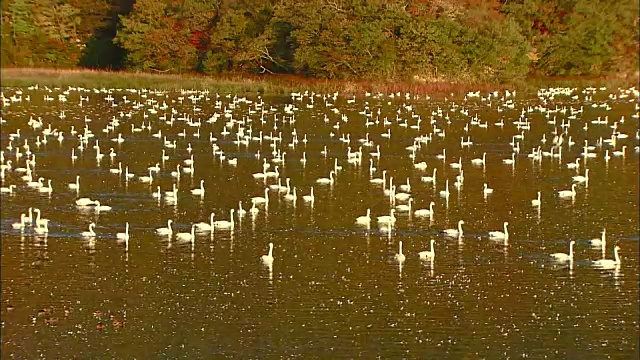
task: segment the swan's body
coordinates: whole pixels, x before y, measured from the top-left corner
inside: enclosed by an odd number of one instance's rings
[[[575,242],[573,239],[570,243],[570,245],[569,254],[563,253],[554,253],[550,255],[553,259],[554,260],[560,262],[566,262],[573,261],[574,249]]]
[[[261,260],[265,265],[270,266],[272,265],[274,260],[273,253],[273,243],[269,243],[269,251],[267,255],[262,255]]]
[[[463,230],[462,226],[464,223],[464,221],[463,220],[459,220],[457,229],[447,229],[443,230],[444,235],[448,236],[457,237],[461,237],[463,234]]]
[[[193,195],[200,196],[204,196],[205,191],[204,186],[204,181],[202,178],[200,181],[200,187],[198,188],[192,189],[191,192]]]
[[[507,230],[508,222],[504,222],[503,227],[504,225],[504,232],[498,231],[493,231],[489,232],[489,236],[490,238],[499,239],[503,239],[508,240],[509,236],[508,229]]]
[[[216,228],[233,230],[234,228],[234,215],[235,209],[231,209],[230,212],[230,221],[224,220],[219,220],[215,222],[214,223],[214,224]]]
[[[332,184],[334,183],[334,179],[335,171],[333,170],[331,170],[329,176],[329,178],[320,178],[316,180],[316,183],[321,184]]]
[[[585,174],[584,176],[580,175],[573,176],[573,181],[580,183],[588,183],[589,177],[589,168],[585,169]]]
[[[195,229],[196,225],[192,224],[190,232],[177,233],[176,236],[176,240],[180,242],[189,242],[193,243],[195,238]]]
[[[576,194],[575,187],[576,189],[576,184],[572,184],[572,186],[571,190],[563,190],[558,192],[559,197],[569,198],[574,198]]]
[[[406,256],[403,254],[402,247],[402,241],[399,241],[399,251],[396,255],[395,253],[395,260],[400,263],[404,262],[406,260]]]
[[[531,205],[534,206],[540,206],[541,204],[541,193],[539,190],[537,193],[537,199],[535,199],[531,200]]]
[[[68,187],[69,189],[78,191],[79,189],[79,180],[80,176],[78,175],[77,174],[75,183],[72,183],[68,184]]]
[[[80,198],[75,201],[75,204],[79,206],[90,206],[95,204],[97,202],[88,198]]]
[[[214,220],[213,222],[214,215],[213,211],[210,215],[210,222],[208,223],[204,222],[200,222],[194,225],[199,228],[197,229],[204,231],[209,231],[213,229],[214,225]]]
[[[435,257],[435,253],[434,248],[435,241],[433,238],[430,242],[430,251],[422,251],[417,254],[419,254],[419,258],[423,260],[429,259],[433,259]]]
[[[605,247],[606,245],[606,227],[601,233],[601,238],[595,238],[588,241],[589,245],[596,247]]]
[[[396,219],[395,215],[395,209],[391,209],[390,211],[390,215],[386,215],[377,217],[378,224],[388,225],[391,224],[391,225],[395,223]]]
[[[614,251],[614,259],[601,259],[597,260],[592,263],[593,266],[605,269],[609,269],[614,268],[620,265],[621,261],[619,255],[619,246],[615,246]]]
[[[430,216],[433,215],[434,211],[433,210],[433,206],[436,204],[432,201],[431,200],[429,207],[429,209],[419,209],[414,211],[414,215],[418,217],[426,216]]]
[[[156,229],[156,233],[160,235],[166,236],[170,236],[171,235],[173,231],[171,226],[173,221],[170,218],[167,222],[167,227],[163,227],[159,228]]]
[[[81,236],[86,237],[95,237],[96,235],[95,231],[94,233],[95,223],[91,222],[89,226],[89,230],[81,233]]]
[[[366,215],[357,217],[356,219],[356,223],[359,224],[369,226],[371,221],[371,219],[370,215],[371,211],[370,208],[368,208],[366,214]]]
[[[112,209],[112,207],[107,205],[101,205],[99,201],[97,200],[94,202],[95,206],[95,210],[98,211],[108,211]]]
[[[116,238],[119,240],[128,242],[129,238],[129,224],[130,223],[126,222],[125,227],[125,232],[123,233],[118,233],[116,234]]]

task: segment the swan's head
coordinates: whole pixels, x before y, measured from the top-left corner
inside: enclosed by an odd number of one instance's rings
[[[505,228],[507,226],[508,226],[509,223],[506,221],[504,223]]]
[[[458,224],[461,225],[463,225],[465,223],[464,220],[459,220]]]

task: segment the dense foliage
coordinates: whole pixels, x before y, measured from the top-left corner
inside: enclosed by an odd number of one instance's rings
[[[638,2],[634,0],[413,0],[311,0],[304,2],[288,0],[7,0],[2,2],[2,44],[1,57],[3,66],[38,66],[110,68],[124,68],[157,72],[248,73],[283,73],[325,78],[351,78],[376,80],[413,79],[420,81],[507,81],[531,74],[550,75],[594,75],[638,69]]]

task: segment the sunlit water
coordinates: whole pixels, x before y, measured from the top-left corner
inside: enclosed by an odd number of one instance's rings
[[[266,98],[194,93],[112,92],[5,88],[1,139],[5,168],[2,186],[17,185],[12,193],[2,193],[2,356],[9,358],[214,358],[316,357],[327,358],[637,358],[639,349],[638,273],[638,93],[626,90],[582,89],[568,94],[492,95],[435,101],[386,95],[352,98],[319,95]],[[189,232],[193,223],[230,219],[229,209],[251,209],[251,197],[263,196],[268,187],[269,206],[257,205],[258,214],[234,215],[234,230],[196,231],[194,242],[179,243],[176,232]],[[409,201],[392,200],[382,191],[390,188],[390,176],[394,185],[410,184],[411,212],[398,209],[393,229],[379,226],[376,218]],[[25,140],[36,159],[32,181],[52,179],[52,194],[28,186],[16,168],[26,167]],[[606,258],[613,259],[614,246],[620,247],[621,264],[601,270],[591,262],[602,257],[601,250],[588,244],[606,228]],[[31,206],[49,220],[48,233],[28,223],[22,231],[12,227]],[[277,168],[283,189],[274,188],[276,177],[256,180],[252,174],[263,172],[263,158]],[[569,241],[576,241],[574,262],[555,263],[549,254],[569,251]],[[170,174],[189,157],[191,146],[195,170],[177,179]],[[83,196],[113,207],[108,212],[74,205]],[[561,158],[550,155],[554,134],[564,133]],[[170,241],[154,232],[171,218],[175,230]],[[444,237],[441,230],[455,227],[463,219],[464,237]],[[508,220],[509,241],[489,239],[489,231],[502,231]],[[329,178],[337,157],[340,168],[332,185],[315,183],[318,178]],[[436,255],[432,261],[419,259],[418,252],[428,249],[434,238]],[[461,171],[450,166],[461,158],[464,180],[460,188],[453,185]],[[296,202],[285,198],[286,177],[298,195]],[[138,180],[158,163],[151,186]],[[129,247],[115,235],[125,231],[125,221],[130,223]],[[94,134],[80,151],[78,135],[86,133],[85,126]],[[417,217],[412,211],[428,208],[433,200],[433,216]],[[165,194],[175,182],[179,190],[177,201],[170,201]],[[371,208],[371,228],[355,224]],[[274,243],[272,268],[260,261]],[[557,191],[570,189],[576,183],[576,196],[562,199]],[[93,221],[96,225],[94,239],[80,236]],[[588,184],[573,181],[572,176],[585,175],[585,166],[590,170]],[[406,260],[400,264],[395,258],[401,240]],[[192,195],[203,179],[205,196]],[[381,177],[386,169],[385,186],[368,181]],[[67,188],[80,175],[80,191]],[[435,185],[420,179],[432,175],[437,168]],[[486,152],[485,165],[471,163]],[[541,207],[530,205],[541,191]],[[449,198],[439,195],[449,181]],[[303,200],[313,187],[315,201]],[[516,146],[514,165],[502,163],[511,157]],[[566,167],[580,157],[579,169]],[[95,143],[105,156],[97,161]],[[125,180],[125,166],[136,176]],[[614,144],[599,141],[615,134]],[[585,139],[593,148],[583,155]],[[494,193],[484,195],[484,182]],[[160,200],[151,196],[160,186]],[[111,141],[121,133],[124,143]],[[272,161],[287,152],[282,163]],[[112,173],[122,162],[122,174]],[[282,138],[274,142],[263,135]]]

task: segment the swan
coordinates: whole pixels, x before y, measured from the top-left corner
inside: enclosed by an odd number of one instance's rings
[[[216,228],[233,230],[234,228],[234,215],[235,209],[230,209],[230,221],[224,220],[219,220],[215,222],[214,223],[214,224]]]
[[[48,179],[47,182],[48,185],[45,188],[44,186],[39,188],[38,191],[44,193],[52,193],[52,187],[51,183],[52,183],[51,179]]]
[[[296,201],[297,199],[297,190],[294,186],[293,191],[293,193],[289,193],[289,192],[284,196],[285,200],[292,201]]]
[[[49,222],[49,219],[41,218],[41,213],[40,209],[36,208],[32,211],[38,214],[37,215],[34,224],[38,226],[45,224]]]
[[[539,190],[537,193],[537,199],[535,199],[531,200],[531,205],[534,206],[538,206],[538,208],[541,204],[541,193]]]
[[[360,216],[356,218],[356,223],[359,224],[369,226],[371,221],[371,216],[370,218],[371,211],[369,207],[366,212],[366,215]]]
[[[486,163],[486,152],[484,152],[482,158],[475,158],[471,160],[471,163],[475,165],[485,165]]]
[[[567,168],[572,169],[578,169],[580,165],[580,158],[576,158],[575,162],[570,163],[566,164]]]
[[[589,179],[589,168],[585,169],[585,174],[584,176],[580,175],[573,176],[573,181],[580,183],[588,183]]]
[[[571,190],[563,190],[558,192],[559,197],[569,198],[574,198],[576,194],[575,187],[576,189],[576,184],[572,184],[572,186]]]
[[[200,187],[198,188],[192,189],[191,192],[194,195],[198,195],[202,197],[203,197],[205,192],[204,185],[204,181],[202,178],[200,181]]]
[[[395,213],[396,209],[391,209],[390,211],[390,215],[386,215],[380,216],[377,217],[378,224],[385,225],[394,224],[396,220]]]
[[[41,224],[38,224],[38,226],[34,228],[35,233],[40,234],[46,234],[49,232],[48,225],[48,221]]]
[[[334,179],[335,171],[333,170],[331,170],[329,176],[331,177],[327,178],[320,178],[316,180],[316,183],[321,184],[332,184],[334,183]]]
[[[605,227],[601,233],[601,238],[595,238],[588,241],[589,245],[596,247],[603,247],[603,249],[606,245],[606,229]]]
[[[369,180],[370,183],[377,184],[385,184],[386,182],[386,170],[383,170],[382,173],[382,178],[373,178]]]
[[[511,154],[511,158],[504,159],[502,160],[503,164],[512,165],[515,163],[515,152]]]
[[[127,221],[125,224],[125,232],[123,233],[118,233],[116,234],[116,238],[121,241],[125,241],[127,243],[127,247],[128,249],[129,231],[129,224]]]
[[[442,190],[439,192],[440,196],[448,198],[450,193],[449,190],[448,180],[447,178],[445,186],[445,190]]]
[[[408,204],[401,204],[396,206],[395,209],[398,211],[402,212],[411,211],[411,206],[413,199],[409,197]]]
[[[163,227],[157,228],[155,230],[158,235],[167,236],[171,236],[172,232],[173,232],[172,228],[171,224],[172,225],[173,220],[169,219],[167,222],[167,227]]]
[[[238,211],[237,213],[239,217],[244,216],[247,212],[247,211],[243,209],[242,205],[242,201],[239,201],[238,207],[239,205]]]
[[[461,169],[462,167],[462,162],[461,157],[460,157],[458,162],[452,163],[450,163],[450,167],[456,169]]]
[[[508,229],[507,230],[508,222],[505,221],[503,225],[504,227],[504,232],[498,231],[493,231],[489,232],[489,237],[495,239],[501,239],[508,240],[509,236]]]
[[[28,187],[39,188],[41,188],[43,185],[44,178],[42,177],[41,177],[37,180],[39,181],[29,181],[27,184]]]
[[[13,229],[24,229],[27,216],[26,214],[22,213],[20,217],[20,222],[13,223],[12,226]]]
[[[435,257],[435,253],[434,248],[435,240],[433,239],[431,239],[430,244],[430,251],[422,251],[418,253],[420,259],[423,260],[432,259]]]
[[[101,205],[99,201],[97,200],[94,202],[95,206],[95,210],[99,212],[100,211],[108,211],[112,209],[112,207],[107,205]]]
[[[81,235],[83,237],[95,237],[96,235],[95,231],[94,233],[95,223],[91,222],[89,226],[89,230],[87,231],[82,232]]]
[[[396,261],[401,263],[405,261],[406,257],[403,253],[402,250],[402,241],[399,241],[399,251],[394,257]]]
[[[7,187],[1,187],[0,189],[0,193],[13,193],[13,192],[16,187],[16,185],[14,184],[12,184]]]
[[[619,250],[620,250],[619,246],[615,246],[614,251],[614,259],[601,259],[593,261],[592,264],[593,266],[605,269],[609,269],[614,268],[620,265],[621,261],[620,257],[619,256]]]
[[[303,196],[303,200],[306,202],[311,202],[313,203],[315,199],[314,194],[313,187],[311,187],[310,191],[310,195],[305,195]],[[295,192],[295,189],[294,190]]]
[[[177,233],[176,236],[176,240],[179,242],[189,242],[193,243],[195,239],[195,229],[196,225],[192,223],[191,230],[191,231],[187,233],[188,232]]]
[[[273,253],[273,243],[269,243],[269,251],[267,255],[263,255],[261,256],[261,260],[265,265],[270,266],[272,265],[274,260]]]
[[[79,191],[79,180],[80,176],[78,174],[76,177],[75,183],[69,183],[68,186],[69,189]]]
[[[408,177],[407,180],[406,184],[399,185],[398,188],[400,191],[407,192],[411,192],[411,187],[410,180]]]
[[[421,181],[424,182],[429,182],[435,184],[436,182],[436,176],[437,168],[434,168],[433,171],[433,175],[431,176],[425,176],[421,177]]]
[[[489,194],[493,193],[493,189],[488,187],[487,183],[484,183],[483,193],[485,194]]]
[[[430,216],[434,214],[433,207],[436,204],[432,201],[431,200],[429,207],[429,209],[419,209],[414,211],[414,215],[418,217],[426,216]]]
[[[554,260],[560,262],[571,262],[573,261],[574,249],[575,241],[571,240],[569,248],[569,254],[563,253],[554,253],[550,255],[553,259]]]
[[[457,229],[447,229],[443,230],[443,232],[445,236],[458,237],[462,237],[463,233],[463,229],[462,226],[464,223],[464,221],[463,220],[459,220]]]
[[[140,176],[138,179],[140,182],[147,183],[151,184],[153,180],[152,171],[153,170],[149,170],[149,176]]]
[[[80,198],[75,201],[75,203],[76,205],[81,206],[90,206],[95,204],[97,202],[88,198]]]
[[[252,203],[257,204],[263,204],[267,205],[269,201],[269,195],[268,197],[269,191],[268,187],[267,189],[266,187],[264,190],[264,197],[257,196],[251,198]]]
[[[214,225],[214,221],[213,221],[215,213],[214,215],[213,211],[210,215],[210,221],[209,223],[203,222],[196,223],[195,226],[200,230],[205,231],[209,231],[213,229]]]
[[[110,173],[115,174],[121,174],[122,172],[122,165],[120,161],[118,164],[118,168],[110,168],[109,171]]]

